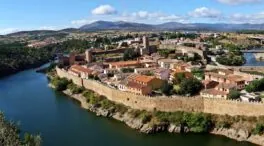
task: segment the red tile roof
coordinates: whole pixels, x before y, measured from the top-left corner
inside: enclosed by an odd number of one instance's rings
[[[72,65],[70,68],[71,71],[75,71],[81,73],[79,72],[83,72],[86,73],[91,74],[93,71],[87,68],[83,67],[79,65]]]
[[[121,61],[119,62],[115,62],[109,63],[110,65],[115,66],[127,66],[138,65],[141,63],[138,61]]]
[[[141,89],[146,88],[146,86],[139,84],[138,83],[129,81],[127,84],[128,87],[137,89]]]
[[[147,83],[153,80],[155,77],[151,76],[141,75],[133,75],[129,77],[130,80],[139,81],[140,82]]]

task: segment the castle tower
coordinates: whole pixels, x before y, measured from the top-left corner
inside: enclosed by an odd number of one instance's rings
[[[92,52],[92,50],[91,49],[87,49],[85,52],[86,60],[88,63],[91,63],[93,59]]]
[[[144,48],[148,50],[149,48],[149,41],[147,36],[143,36],[143,44]]]
[[[69,55],[69,65],[71,65],[75,64],[75,60],[76,54],[73,52],[72,51]]]
[[[147,36],[143,36],[143,40],[142,38],[143,42],[143,48],[140,49],[140,54],[143,55],[150,53],[149,52],[149,41]]]

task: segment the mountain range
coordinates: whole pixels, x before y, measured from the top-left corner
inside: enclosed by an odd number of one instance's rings
[[[264,24],[237,24],[217,23],[212,24],[210,23],[187,23],[169,22],[161,24],[149,24],[139,23],[129,22],[119,21],[115,22],[107,21],[97,21],[92,23],[84,25],[79,28],[80,31],[87,31],[108,30],[137,30],[141,31],[150,30],[156,31],[163,30],[196,30],[221,31],[229,31],[248,30],[264,30]]]
[[[251,24],[247,23],[243,24],[238,24],[216,23],[187,23],[169,22],[161,24],[149,24],[139,23],[120,21],[113,22],[111,21],[97,21],[92,23],[84,25],[79,28],[68,28],[56,31],[52,30],[42,30],[24,31],[12,33],[7,35],[8,36],[27,35],[42,34],[46,35],[47,34],[51,35],[54,34],[63,33],[80,32],[98,31],[107,30],[119,30],[140,31],[172,31],[176,30],[197,31],[216,31],[233,32],[243,30],[263,30],[264,32],[264,24]],[[0,36],[0,37],[4,37],[5,36]]]

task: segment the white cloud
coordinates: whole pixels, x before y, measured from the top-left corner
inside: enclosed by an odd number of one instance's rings
[[[249,3],[256,3],[264,1],[262,0],[216,0],[219,1],[221,3],[232,5],[244,4]]]
[[[199,7],[201,8],[197,8],[193,11],[189,13],[190,16],[198,18],[216,18],[220,16],[221,14],[221,12],[217,10],[208,8],[206,7]]]
[[[124,13],[120,16],[113,19],[115,20],[122,21],[132,21],[136,22],[151,23],[165,22],[172,21],[182,22],[186,22],[186,17],[183,17],[179,15],[173,14],[167,14],[160,12],[155,12],[141,11],[137,11],[139,12],[128,13]]]
[[[39,30],[56,30],[56,27],[52,26],[42,26],[37,29]]]
[[[110,5],[102,5],[92,10],[91,13],[95,15],[110,15],[118,13],[117,12],[115,8]]]
[[[188,22],[186,21],[188,20],[183,17],[176,15],[172,14],[174,15],[170,15],[159,17],[159,21],[160,20],[164,22],[174,21],[181,22]]]
[[[79,20],[75,20],[71,21],[71,24],[76,25],[78,26],[87,24],[97,21],[97,20],[81,19]]]
[[[3,28],[5,29],[0,29],[0,35],[5,35],[11,33],[17,32],[20,31],[19,29],[15,28]]]
[[[233,14],[229,16],[228,15],[227,21],[233,23],[253,23],[257,24],[264,23],[264,11],[262,12],[261,12],[253,14],[243,14],[239,13]]]
[[[130,15],[131,16],[137,19],[148,19],[160,17],[164,15],[165,14],[163,14],[159,12],[155,12],[141,11],[137,11],[139,12],[135,12]]]

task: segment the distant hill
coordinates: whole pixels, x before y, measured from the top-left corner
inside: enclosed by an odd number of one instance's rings
[[[57,32],[65,32],[68,33],[77,32],[81,31],[77,28],[68,28],[60,30]]]
[[[53,34],[57,32],[53,30],[33,30],[31,31],[21,31],[13,33],[8,34],[5,36],[17,36],[32,35],[40,35]]]
[[[57,36],[61,36],[66,35],[73,32],[83,32],[97,31],[110,30],[118,30],[139,31],[172,31],[176,30],[197,31],[219,31],[232,32],[244,30],[249,30],[264,31],[264,24],[237,24],[215,23],[186,23],[170,22],[159,24],[149,24],[139,23],[120,21],[115,22],[109,21],[97,21],[92,23],[84,25],[79,28],[68,28],[60,30],[43,30],[23,31],[17,32],[6,35],[4,35],[8,37],[33,36],[50,36],[54,35]]]
[[[79,27],[80,31],[87,31],[108,30],[138,30],[142,31],[147,30],[198,30],[219,31],[230,31],[249,30],[264,30],[264,24],[233,24],[217,23],[213,24],[207,23],[186,23],[170,22],[156,25],[140,23],[128,22],[120,21],[116,22],[106,21],[97,21],[90,24],[86,24],[86,25]]]
[[[149,24],[137,23],[128,22],[120,21],[116,22],[104,21],[96,21],[96,22],[89,24],[83,26],[79,28],[82,31],[88,31],[105,30],[150,30],[155,29],[155,26]]]
[[[57,30],[38,30],[26,31],[22,31],[11,33],[3,36],[11,37],[15,37],[30,36],[48,36],[57,35],[61,35],[65,34],[64,35],[74,32],[78,32],[81,30],[77,28],[65,28],[67,29]]]

